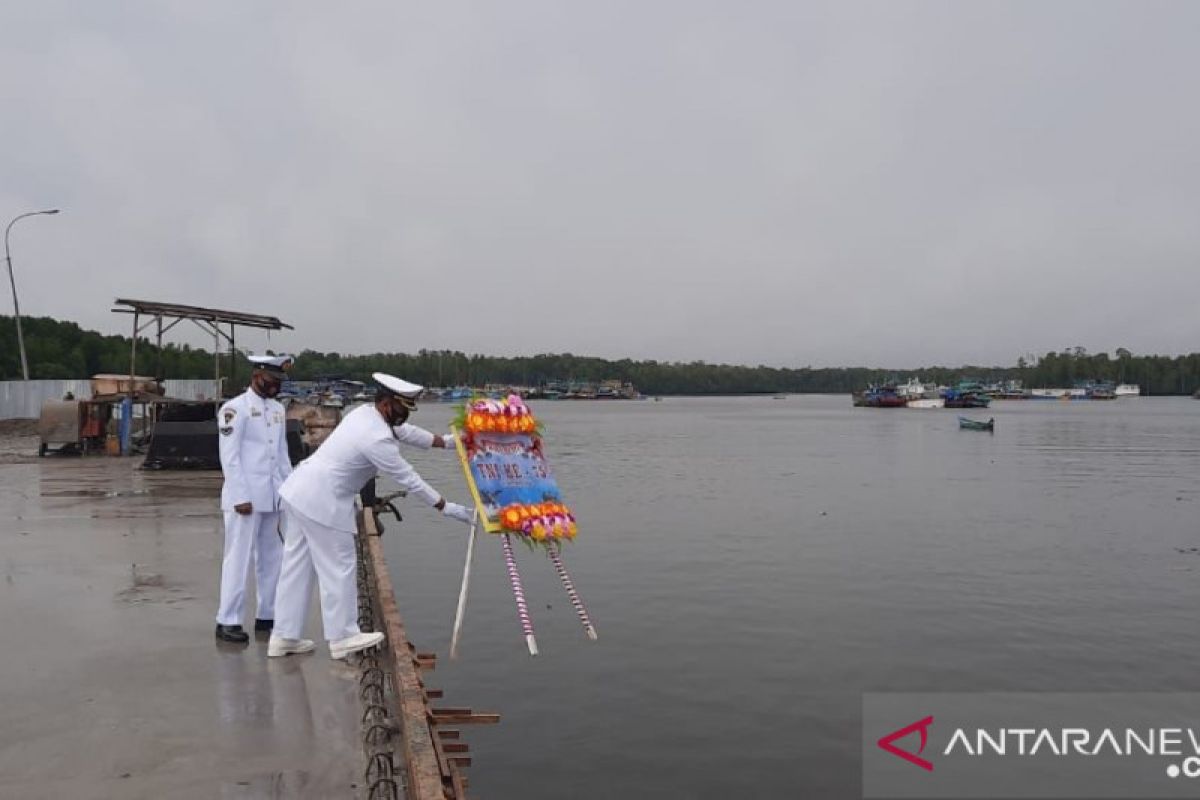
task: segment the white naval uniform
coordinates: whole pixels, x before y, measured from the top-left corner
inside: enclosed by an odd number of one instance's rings
[[[432,449],[436,436],[431,432],[407,422],[393,428],[396,439],[402,443],[422,449]]]
[[[292,470],[287,448],[285,409],[278,401],[261,397],[250,388],[226,403],[218,411],[219,448],[224,480],[220,502],[226,524],[219,610],[215,621],[223,625],[243,625],[245,591],[251,560],[256,565],[257,619],[274,619],[275,597],[283,550],[277,531],[279,519],[278,490]],[[234,510],[235,505],[252,503],[253,513],[242,515]]]
[[[400,433],[389,426],[374,405],[363,405],[347,415],[312,456],[299,464],[280,489],[284,519],[285,548],[277,595],[277,612],[273,636],[298,640],[301,636],[314,574],[318,580],[325,638],[334,641],[358,634],[355,535],[355,497],[367,482],[378,474],[388,475],[410,494],[434,506],[441,498],[399,454]]]
[[[435,434],[421,427],[406,422],[393,428],[397,440],[404,444],[427,450],[433,448],[435,440]],[[449,453],[456,453],[455,438],[452,434],[441,434],[445,451]]]

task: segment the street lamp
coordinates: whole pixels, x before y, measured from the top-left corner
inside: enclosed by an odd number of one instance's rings
[[[19,307],[9,247],[9,233],[13,225],[19,220],[26,217],[38,215],[53,215],[59,213],[59,209],[44,210],[24,213],[14,218],[8,225],[5,232],[5,245],[6,259],[12,292],[19,348],[23,377],[25,381],[29,381],[29,374],[21,325]]]

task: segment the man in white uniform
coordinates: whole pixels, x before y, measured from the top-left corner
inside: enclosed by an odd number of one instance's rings
[[[278,590],[276,623],[268,647],[268,657],[312,651],[314,641],[301,638],[314,573],[319,586],[324,632],[334,660],[379,645],[385,634],[360,632],[357,622],[357,603],[354,498],[367,481],[381,473],[393,479],[411,496],[419,498],[451,518],[470,524],[473,513],[463,506],[448,502],[431,488],[400,455],[398,429],[404,424],[423,388],[390,375],[374,373],[378,386],[374,404],[361,406],[347,415],[313,455],[299,464],[280,489],[284,519],[285,548]]]
[[[289,356],[249,356],[253,366],[250,387],[243,393],[224,404],[218,411],[219,450],[224,478],[221,501],[225,524],[225,536],[219,609],[216,619],[216,638],[243,644],[250,638],[242,627],[246,584],[251,563],[255,564],[257,604],[255,631],[270,631],[273,623],[275,598],[283,547],[277,532],[279,519],[278,490],[292,470],[286,439],[285,407],[274,399],[293,359]]]
[[[451,452],[455,451],[454,436],[445,434],[434,434],[427,430],[408,422],[405,422],[393,428],[398,441],[405,444],[421,449],[444,448]]]

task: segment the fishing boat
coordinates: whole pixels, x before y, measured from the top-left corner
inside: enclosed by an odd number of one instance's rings
[[[996,398],[1006,400],[1025,400],[1031,398],[1031,392],[1023,387],[1022,381],[1016,380],[1009,380],[1004,383],[999,393]]]
[[[994,417],[985,422],[960,416],[958,418],[960,429],[994,432]]]
[[[884,408],[904,408],[907,404],[907,400],[902,396],[898,395],[894,384],[885,384],[881,386],[870,385],[864,392],[852,394],[852,401],[855,406],[861,407]]]
[[[986,408],[992,399],[983,393],[983,388],[979,383],[970,381],[962,381],[955,387],[946,389],[943,393],[946,408]]]

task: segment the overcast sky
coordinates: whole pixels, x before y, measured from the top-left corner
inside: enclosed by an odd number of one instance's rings
[[[445,348],[499,355],[563,352],[601,356],[785,365],[1013,364],[1019,355],[1076,346],[1174,354],[1196,350],[1200,269],[1200,3],[671,1],[537,2],[116,2],[33,0],[0,6],[0,224],[27,210],[61,206],[62,215],[21,220],[12,230],[12,251],[23,313],[69,319],[108,333],[127,332],[128,318],[109,311],[118,296],[275,314],[296,327],[270,346],[352,353]],[[247,332],[238,340],[257,349],[266,338]],[[204,344],[198,331],[176,340]]]

